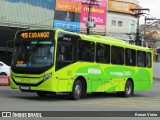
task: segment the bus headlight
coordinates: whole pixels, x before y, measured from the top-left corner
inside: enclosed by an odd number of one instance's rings
[[[48,73],[50,74],[46,74],[43,79],[44,81],[48,79],[52,76],[52,73]]]

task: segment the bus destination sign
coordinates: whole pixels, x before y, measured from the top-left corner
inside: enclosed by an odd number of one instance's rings
[[[40,32],[30,31],[26,32],[27,31],[23,32],[19,35],[23,38],[26,39],[30,38],[28,39],[35,38],[49,38],[50,36],[50,32]]]

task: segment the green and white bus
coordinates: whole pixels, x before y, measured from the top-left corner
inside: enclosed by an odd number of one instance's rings
[[[151,88],[153,79],[152,73],[153,69],[152,64],[152,51],[150,48],[146,48],[129,44],[124,41],[108,37],[96,35],[84,35],[76,33],[69,32],[59,29],[52,30],[52,29],[39,29],[35,30],[25,30],[17,32],[15,38],[14,42],[14,46],[13,57],[11,65],[11,73],[10,84],[11,88],[15,89],[19,89],[23,91],[33,92],[37,92],[38,96],[44,96],[50,93],[58,93],[56,92],[69,93],[70,97],[76,100],[87,96],[87,93],[104,92],[115,92],[126,97],[129,97],[133,95],[134,91],[138,91],[147,90]]]

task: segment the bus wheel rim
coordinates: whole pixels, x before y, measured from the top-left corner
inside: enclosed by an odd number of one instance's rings
[[[76,85],[75,90],[75,95],[78,96],[79,96],[81,92],[81,88],[80,85]]]
[[[129,84],[126,88],[126,93],[129,94],[131,93],[131,86]]]

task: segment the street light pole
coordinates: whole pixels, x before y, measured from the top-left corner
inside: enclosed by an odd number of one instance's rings
[[[90,28],[91,28],[95,27],[95,23],[93,21],[92,22],[90,17],[91,13],[91,9],[93,5],[100,5],[95,3],[97,0],[89,0],[89,3],[87,2],[84,3],[83,1],[82,4],[87,4],[89,8],[88,11],[88,18],[86,23],[86,27],[87,35],[91,34],[90,33]]]
[[[138,16],[137,24],[137,28],[136,35],[135,44],[141,46],[141,42],[139,36],[140,38],[139,34],[140,36],[139,25],[139,18],[141,17]]]
[[[92,1],[90,0],[89,6],[88,17],[88,23],[90,20],[90,15],[92,3]],[[87,27],[87,35],[91,34],[90,33],[90,27]]]

